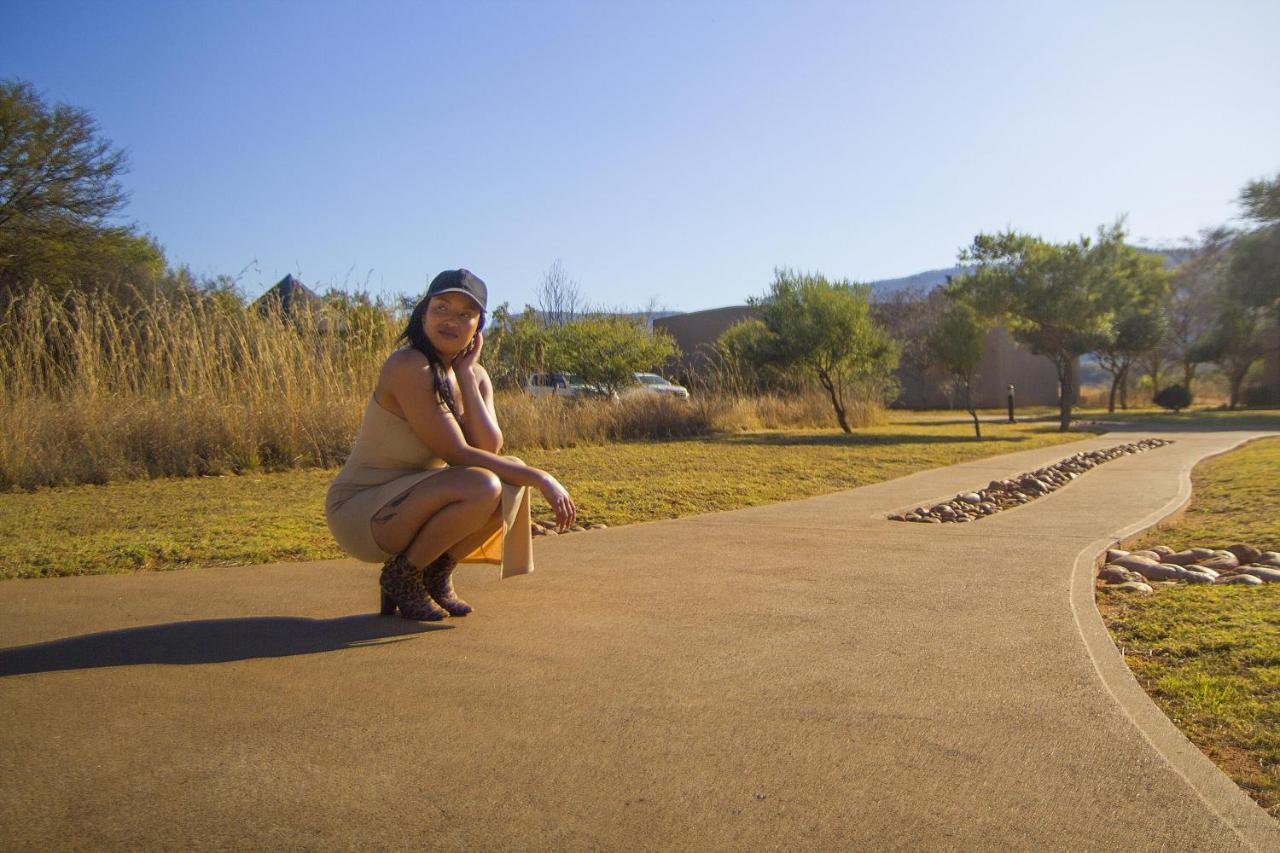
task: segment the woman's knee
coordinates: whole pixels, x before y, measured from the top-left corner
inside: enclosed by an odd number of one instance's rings
[[[501,498],[502,484],[497,475],[487,469],[476,467],[467,467],[460,470],[458,475],[461,480],[466,499],[479,502],[490,502],[495,504]]]

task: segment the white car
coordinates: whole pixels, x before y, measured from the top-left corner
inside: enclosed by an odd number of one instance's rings
[[[524,389],[527,394],[534,397],[553,396],[572,398],[605,396],[604,392],[592,385],[582,383],[580,379],[572,374],[549,372],[531,374],[525,384]]]
[[[647,393],[670,396],[680,399],[689,399],[689,391],[684,387],[673,383],[658,374],[650,373],[634,373],[638,385],[628,389],[628,394]]]

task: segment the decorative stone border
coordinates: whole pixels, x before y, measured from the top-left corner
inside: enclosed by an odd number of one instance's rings
[[[1171,444],[1170,440],[1151,438],[1102,450],[1081,452],[1052,465],[1004,480],[994,480],[984,489],[974,492],[958,494],[954,499],[926,508],[922,506],[905,513],[888,515],[888,520],[924,523],[961,523],[975,520],[1005,509],[1010,509],[1052,492],[1098,465],[1125,456]]]
[[[1156,587],[1173,586],[1182,583],[1259,586],[1280,581],[1280,552],[1266,551],[1245,543],[1238,543],[1221,550],[1198,547],[1176,552],[1167,546],[1157,545],[1149,549],[1130,552],[1118,549],[1108,549],[1097,577],[1099,589],[1110,588],[1118,591],[1152,594]]]
[[[555,522],[545,522],[534,519],[531,523],[531,532],[533,536],[550,536],[563,535],[558,533]],[[600,523],[595,523],[587,521],[571,526],[564,534],[594,530],[607,529],[607,525]]]

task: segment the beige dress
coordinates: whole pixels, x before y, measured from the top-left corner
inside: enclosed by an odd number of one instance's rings
[[[380,549],[374,540],[371,526],[372,518],[386,504],[420,482],[448,468],[419,438],[405,420],[391,413],[371,398],[367,406],[351,453],[327,492],[325,506],[326,521],[339,546],[352,557],[367,562],[384,562],[393,556]],[[527,488],[504,483],[502,495],[503,527],[462,561],[499,564],[502,578],[533,571],[529,497]]]

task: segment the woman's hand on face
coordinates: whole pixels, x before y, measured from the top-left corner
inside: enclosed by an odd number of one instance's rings
[[[543,484],[539,489],[555,513],[558,531],[562,533],[574,524],[576,517],[576,508],[567,490],[552,476],[543,472],[544,480]]]
[[[453,363],[455,373],[471,373],[473,369],[478,363],[484,342],[482,332],[477,332],[469,349],[462,352]]]

